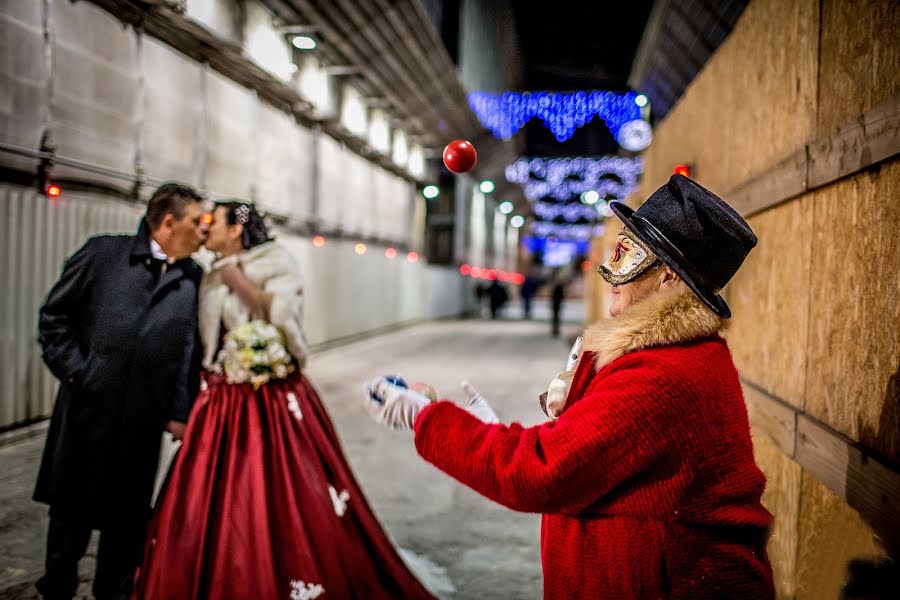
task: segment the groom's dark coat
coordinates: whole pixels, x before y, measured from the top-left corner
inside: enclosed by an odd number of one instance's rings
[[[169,420],[186,421],[198,389],[201,351],[197,330],[197,296],[202,270],[190,257],[175,262],[159,277],[159,262],[151,258],[149,225],[143,219],[136,236],[100,236],[92,238],[66,262],[61,276],[41,309],[38,328],[44,361],[61,383],[51,421],[34,496],[35,500],[48,503],[54,511],[91,524],[95,528],[123,519],[144,518],[148,513],[159,456],[161,433]]]

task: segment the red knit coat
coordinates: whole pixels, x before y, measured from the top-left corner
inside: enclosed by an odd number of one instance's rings
[[[759,501],[766,481],[753,459],[748,420],[738,377],[725,341],[717,334],[724,324],[690,294],[662,292],[614,319],[596,324],[585,332],[584,349],[559,420],[526,429],[519,425],[485,424],[450,402],[442,401],[425,408],[415,422],[415,442],[421,456],[451,476],[490,499],[517,511],[543,513],[541,546],[545,598],[685,598],[773,599],[774,591],[765,545],[771,516]]]

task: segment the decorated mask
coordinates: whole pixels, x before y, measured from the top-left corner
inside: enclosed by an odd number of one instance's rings
[[[624,284],[634,280],[656,264],[658,260],[655,254],[634,236],[626,227],[618,236],[615,249],[612,256],[599,267],[598,271],[605,280],[614,285]]]

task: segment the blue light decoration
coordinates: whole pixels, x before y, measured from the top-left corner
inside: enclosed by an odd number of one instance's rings
[[[507,92],[499,94],[478,91],[468,94],[469,105],[480,121],[495,137],[506,140],[510,138],[535,116],[539,117],[560,143],[570,139],[577,129],[599,116],[606,124],[613,136],[617,138],[620,129],[627,123],[641,119],[641,109],[637,102],[639,95],[631,91],[623,94],[595,90],[570,92]]]
[[[575,223],[581,220],[596,220],[598,216],[602,216],[601,208],[607,204],[601,201],[594,205],[584,204],[580,202],[570,203],[564,203],[537,201],[532,204],[532,210],[536,216],[542,220],[551,221],[561,218],[569,223]]]
[[[521,185],[528,200],[538,200],[549,196],[563,202],[590,190],[596,190],[602,198],[613,197],[622,199],[634,190],[639,176],[643,170],[643,162],[641,157],[629,157],[605,156],[600,158],[578,157],[571,157],[548,159],[523,157],[505,168],[505,176],[509,182]]]
[[[570,261],[571,257],[588,254],[590,250],[590,240],[584,240],[580,241],[574,240],[562,240],[553,237],[547,238],[528,236],[523,236],[521,243],[525,249],[532,253],[543,252],[545,255],[544,265],[549,266],[559,266]],[[568,257],[564,260],[559,260],[564,256]]]
[[[581,241],[588,242],[593,236],[602,235],[604,228],[602,224],[597,225],[589,224],[559,224],[541,221],[531,222],[530,228],[532,233],[537,238],[555,238],[560,240]]]

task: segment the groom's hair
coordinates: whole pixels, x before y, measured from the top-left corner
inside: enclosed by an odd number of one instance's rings
[[[188,204],[203,201],[203,197],[194,189],[186,185],[170,182],[162,185],[154,192],[148,203],[145,218],[151,230],[159,229],[166,214],[171,214],[177,219],[181,219],[184,215]]]

